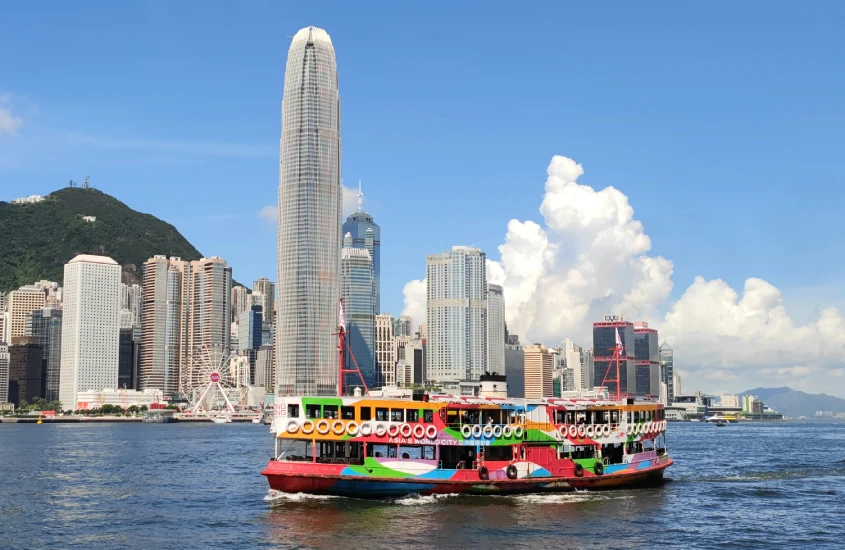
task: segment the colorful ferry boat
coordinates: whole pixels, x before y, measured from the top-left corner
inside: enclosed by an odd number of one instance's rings
[[[415,493],[424,495],[458,493],[499,494],[647,486],[662,483],[664,470],[672,464],[666,449],[666,420],[662,404],[630,398],[612,399],[602,390],[562,398],[533,400],[515,399],[485,395],[474,397],[423,394],[407,398],[370,397],[277,397],[271,431],[275,434],[275,453],[263,473],[271,489],[282,492],[336,495],[369,498],[399,497]]]

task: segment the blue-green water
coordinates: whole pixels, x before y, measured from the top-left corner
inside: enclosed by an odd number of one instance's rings
[[[219,547],[256,548],[500,548],[655,548],[845,548],[845,425],[749,424],[720,428],[702,424],[669,424],[669,450],[676,462],[667,475],[671,481],[656,489],[505,497],[427,497],[378,502],[336,498],[295,497],[269,498],[265,479],[259,473],[271,455],[272,441],[265,426],[248,424],[163,425],[117,424],[91,426],[67,424],[0,425],[0,548],[198,548]]]

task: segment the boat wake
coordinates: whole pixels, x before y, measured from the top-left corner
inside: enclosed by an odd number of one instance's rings
[[[303,493],[286,493],[270,489],[263,499],[266,502],[295,502],[316,501],[336,499],[343,497],[328,495],[315,495]]]
[[[418,494],[411,495],[391,501],[395,504],[407,506],[412,506],[434,504],[445,501],[445,500],[457,498],[458,495],[444,494],[439,494],[423,496]]]
[[[547,494],[532,494],[520,495],[509,497],[517,503],[528,504],[563,504],[584,502],[632,498],[632,495],[612,495],[606,492],[602,493],[585,491],[576,491],[574,492]]]

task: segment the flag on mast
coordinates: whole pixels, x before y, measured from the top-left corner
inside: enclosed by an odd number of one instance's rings
[[[616,344],[619,349],[623,348],[622,343],[618,329],[618,327],[615,328],[616,334]]]
[[[345,323],[344,315],[342,305],[342,300],[339,300],[339,324],[341,328],[345,331],[346,330]]]

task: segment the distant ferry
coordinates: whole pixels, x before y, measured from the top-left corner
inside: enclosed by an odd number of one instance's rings
[[[454,493],[499,494],[637,487],[660,484],[672,460],[667,453],[665,433],[666,423],[663,406],[656,402],[639,402],[633,398],[609,399],[606,390],[562,398],[531,400],[485,395],[474,397],[423,394],[409,398],[369,397],[283,397],[276,400],[271,431],[275,434],[275,453],[263,473],[274,491],[371,498]]]

